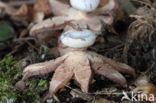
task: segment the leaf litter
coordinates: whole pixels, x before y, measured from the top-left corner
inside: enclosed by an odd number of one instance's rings
[[[27,61],[26,65],[39,62],[40,61],[44,61],[56,58],[58,54],[48,51],[40,51],[40,48],[46,49],[41,45],[46,45],[50,49],[56,47],[57,38],[49,39],[48,35],[45,40],[41,36],[41,42],[37,41],[34,39],[29,39],[28,31],[31,29],[27,29],[30,23],[36,23],[41,21],[45,18],[52,14],[45,8],[48,6],[43,6],[44,9],[35,10],[35,6],[32,8],[33,3],[29,3],[23,0],[25,5],[20,4],[20,1],[16,0],[16,4],[10,1],[4,4],[0,2],[4,6],[0,7],[0,14],[4,14],[0,18],[1,22],[2,21],[10,22],[8,23],[12,25],[3,26],[8,33],[5,33],[4,37],[0,35],[0,46],[2,47],[9,42],[9,45],[5,47],[0,49],[0,54],[1,65],[0,69],[1,77],[1,85],[2,90],[0,98],[1,101],[31,102],[39,101],[45,95],[48,90],[49,85],[47,81],[49,81],[50,77],[53,73],[45,75],[38,76],[34,78],[30,78],[30,81],[27,81],[26,86],[23,93],[15,88],[16,83],[22,76],[22,69],[17,66],[17,62],[27,57],[26,61]],[[105,39],[102,43],[98,42],[93,46],[89,48],[89,49],[113,59],[124,62],[135,68],[138,76],[142,75],[146,75],[151,83],[153,88],[155,87],[156,83],[156,73],[155,69],[156,51],[156,38],[156,30],[155,11],[156,5],[155,7],[156,2],[151,0],[139,0],[140,2],[133,0],[135,7],[137,8],[136,11],[129,16],[125,13],[122,19],[118,20],[113,28],[118,35],[115,34],[109,30],[100,37]],[[123,90],[129,92],[135,88],[143,88],[141,87],[137,87],[128,75],[126,78],[131,81],[128,88],[125,89],[98,75],[94,75],[95,80],[90,88],[91,94],[85,94],[78,92],[73,93],[74,89],[71,88],[78,88],[79,84],[72,80],[72,82],[61,91],[57,93],[55,98],[51,101],[54,103],[57,101],[65,102],[82,103],[87,103],[85,96],[91,97],[93,103],[98,103],[107,101],[106,103],[115,101],[116,102],[122,102],[121,100],[122,94],[121,96],[105,94],[106,93],[113,93],[113,91],[104,90],[107,87],[113,87],[117,88],[116,92],[122,93]],[[39,19],[30,14],[36,15],[35,12],[42,11],[42,13],[39,12]],[[127,27],[123,30],[120,30],[119,27],[124,25]],[[27,32],[21,36],[20,35],[23,30],[27,30]],[[12,90],[14,93],[8,93],[8,90]],[[15,9],[16,14],[10,13]],[[37,4],[41,4],[45,0],[38,1],[42,2]],[[15,33],[13,36],[13,29],[14,28]],[[151,87],[151,85],[144,85],[148,87]],[[111,42],[116,40],[119,42]],[[7,55],[10,51],[11,55]],[[23,22],[20,24],[16,22]],[[15,8],[16,5],[19,9]],[[128,22],[125,20],[131,20]],[[79,97],[75,97],[76,94]],[[100,91],[100,93],[96,92]],[[109,89],[113,90],[112,88]]]

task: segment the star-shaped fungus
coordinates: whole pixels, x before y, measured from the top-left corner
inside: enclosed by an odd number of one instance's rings
[[[102,56],[94,52],[89,51],[85,50],[95,42],[96,36],[92,31],[84,29],[85,30],[79,31],[73,30],[69,30],[65,32],[60,36],[59,41],[59,50],[62,55],[62,56],[57,58],[54,60],[48,61],[43,63],[33,64],[28,66],[24,69],[23,76],[24,74],[22,81],[26,80],[30,77],[37,75],[48,73],[52,71],[55,71],[50,83],[49,91],[51,95],[56,92],[67,84],[74,76],[76,81],[80,84],[82,91],[86,93],[88,92],[89,85],[91,81],[92,77],[92,70],[99,74],[108,78],[113,81],[118,83],[125,87],[127,86],[126,80],[120,72],[131,74],[134,78],[135,77],[135,73],[133,69],[129,66],[125,64],[117,62],[111,59]]]
[[[37,24],[31,29],[30,34],[32,36],[36,36],[37,34],[41,34],[46,32],[58,30],[66,30],[66,27],[67,25],[73,28],[74,29],[80,30],[84,29],[88,29],[96,33],[97,33],[101,32],[103,28],[103,24],[112,24],[114,19],[112,15],[113,11],[113,10],[117,8],[117,4],[116,0],[69,0],[63,0],[69,2],[65,2],[57,0],[48,0],[49,7],[51,11],[54,15],[52,18],[49,18],[40,23]]]

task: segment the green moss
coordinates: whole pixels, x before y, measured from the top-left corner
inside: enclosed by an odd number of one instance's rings
[[[40,80],[33,78],[30,80],[26,81],[27,86],[25,90],[21,92],[17,91],[15,87],[16,82],[20,80],[22,76],[22,71],[17,65],[18,62],[14,60],[12,55],[8,54],[9,55],[6,55],[4,59],[0,62],[0,103],[5,103],[10,100],[14,101],[18,99],[23,100],[24,100],[30,103],[32,102],[40,99],[40,94],[47,90],[48,89],[47,82],[47,81],[42,79]],[[12,103],[14,102],[9,102]]]
[[[46,80],[42,80],[42,78],[38,84],[39,87],[42,87],[47,88],[47,81]]]
[[[27,80],[28,88],[28,89],[23,92],[23,95],[25,95],[21,98],[26,99],[27,99],[27,102],[30,102],[35,101],[40,99],[40,93],[46,91],[48,89],[47,82],[46,80],[41,80],[43,79],[39,80],[39,81],[33,78],[34,79],[32,79],[28,81]]]
[[[13,60],[13,55],[12,57],[9,53],[8,55],[6,55],[4,59],[0,62],[0,69],[1,67],[0,74],[0,102],[3,101],[5,100],[3,99],[12,98],[16,98],[20,95],[15,92],[17,90],[14,87],[14,83],[15,85],[16,81],[21,74],[22,73],[21,69],[17,66],[17,61]]]

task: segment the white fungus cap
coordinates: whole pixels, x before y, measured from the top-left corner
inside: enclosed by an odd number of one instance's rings
[[[100,2],[100,0],[70,0],[70,5],[71,3],[72,7],[80,10],[85,12],[89,12],[95,10],[98,6]]]
[[[69,47],[76,48],[86,48],[92,45],[92,43],[93,45],[96,39],[96,35],[92,32],[93,31],[87,30],[86,29],[82,31],[70,30],[69,30],[61,35],[60,39],[63,44]]]

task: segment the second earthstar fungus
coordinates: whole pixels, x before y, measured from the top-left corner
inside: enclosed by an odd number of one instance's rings
[[[48,0],[49,7],[51,11],[54,15],[52,18],[48,18],[41,22],[33,26],[30,32],[30,35],[33,36],[39,36],[40,33],[41,35],[46,32],[54,31],[59,30],[64,30],[64,31],[68,30],[67,26],[69,26],[72,28],[77,30],[88,29],[96,33],[98,33],[102,31],[103,27],[103,23],[110,25],[113,23],[114,18],[111,13],[115,13],[115,9],[117,8],[117,4],[116,0],[105,0],[108,2],[104,2],[104,0],[100,0],[100,3],[99,0],[94,0],[90,2],[90,0],[82,0],[78,1],[78,4],[80,5],[75,6],[75,2],[77,3],[77,1],[75,1],[70,0],[70,2],[67,2],[65,3],[61,1],[57,0]],[[88,6],[86,6],[90,4],[92,5],[96,7],[97,4],[93,3],[93,5],[92,2],[96,2],[100,5],[98,7],[93,9]],[[86,5],[82,5],[85,3]]]

